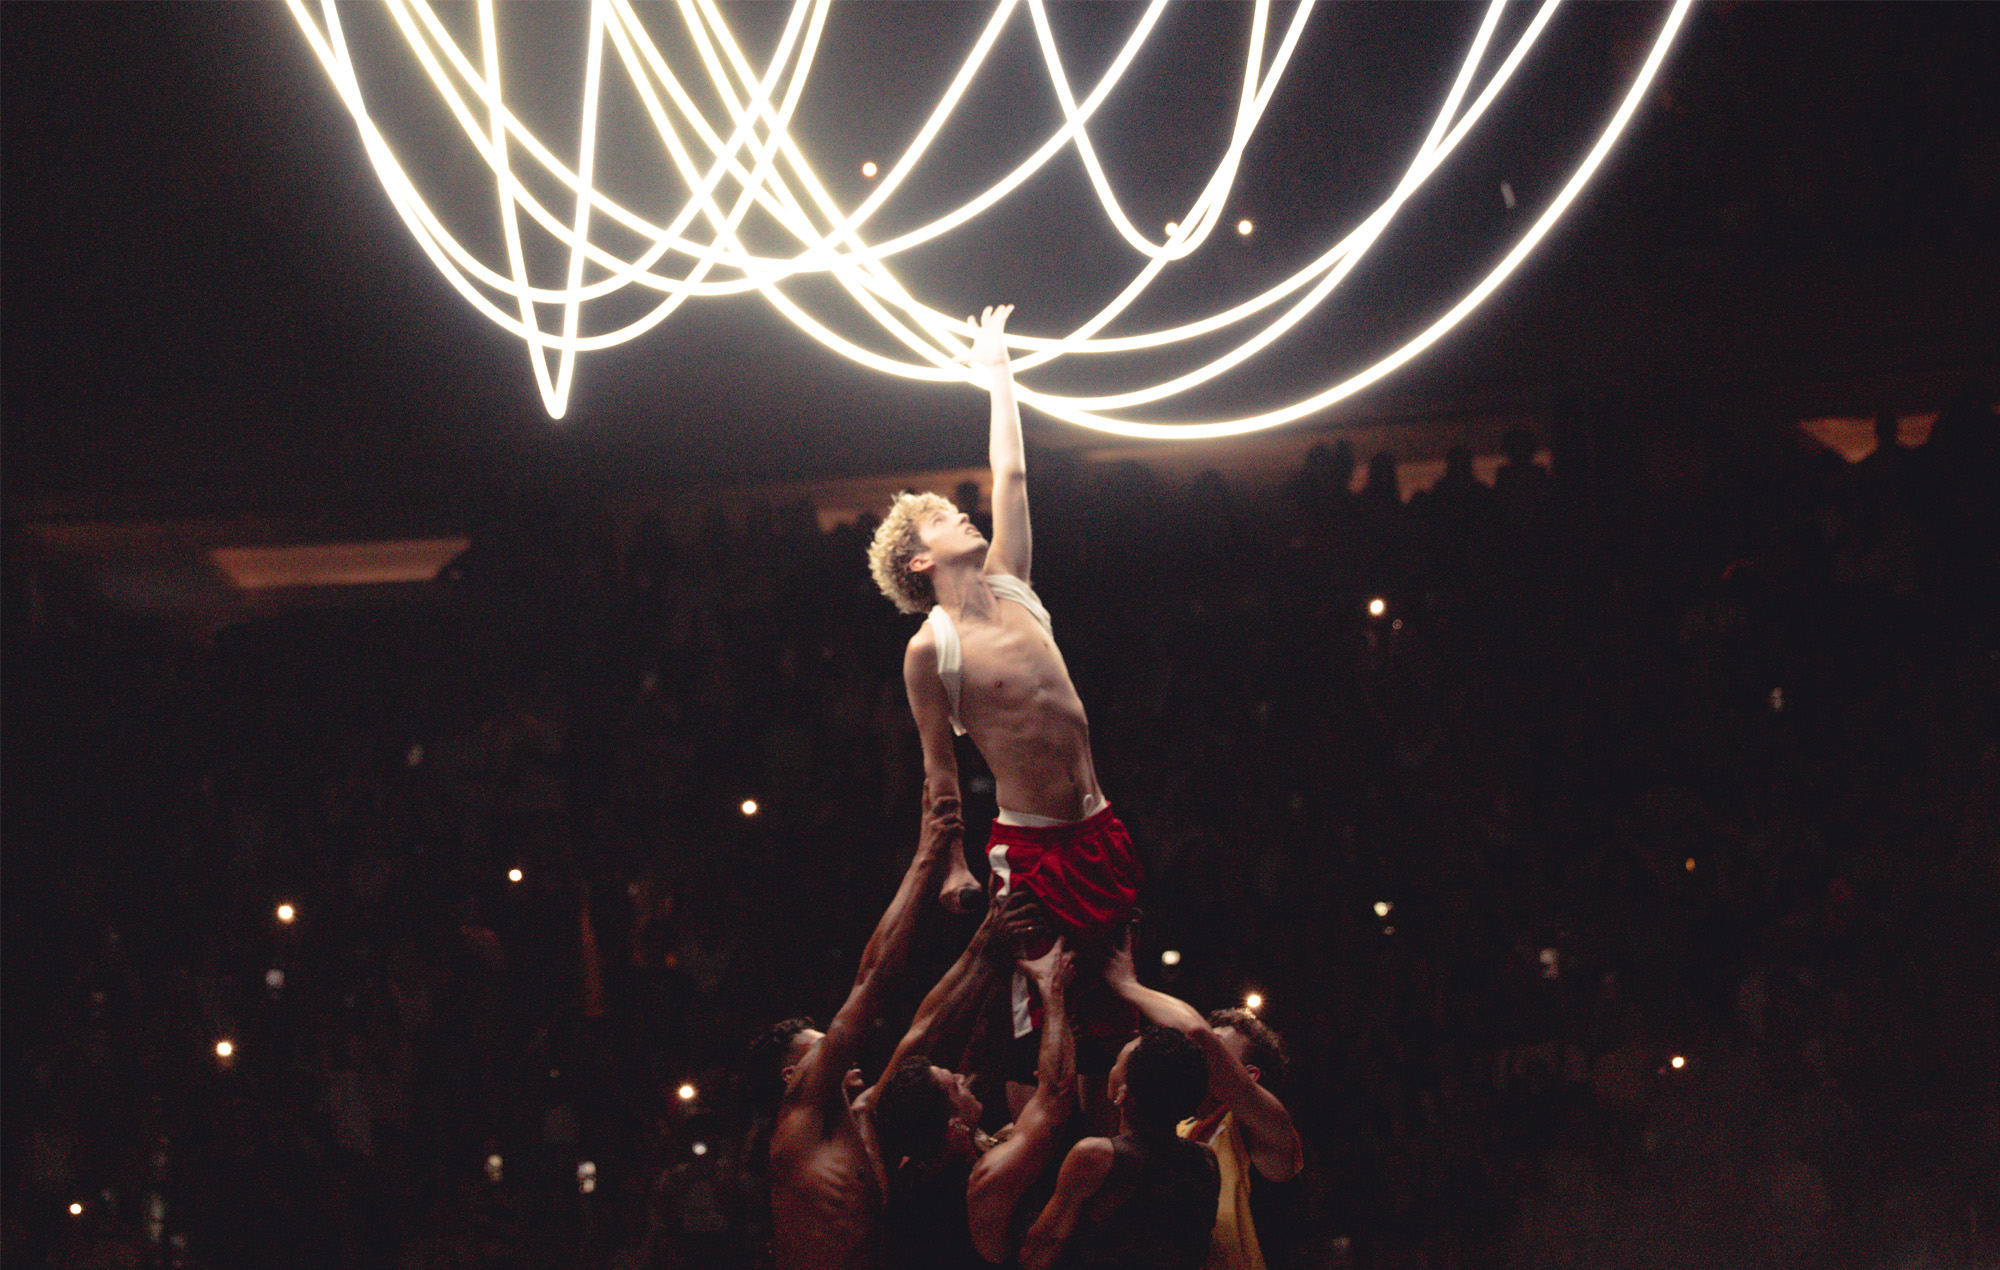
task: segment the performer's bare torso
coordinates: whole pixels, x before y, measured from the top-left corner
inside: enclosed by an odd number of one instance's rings
[[[980,587],[953,616],[963,655],[958,716],[994,775],[997,803],[1008,810],[1069,821],[1083,819],[1091,796],[1099,794],[1092,761],[1087,716],[1056,643],[1025,608]],[[916,637],[923,642],[932,639],[927,627]]]
[[[876,1166],[851,1112],[841,1115],[825,1139],[809,1134],[786,1135],[773,1145],[771,1191],[773,1245],[779,1270],[872,1270],[878,1259],[877,1229],[883,1204]]]

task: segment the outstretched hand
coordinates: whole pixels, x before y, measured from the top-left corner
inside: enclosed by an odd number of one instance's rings
[[[976,321],[968,316],[967,323],[976,326],[976,334],[968,353],[954,360],[970,367],[989,390],[1010,367],[1009,357],[1004,337],[1006,321],[1013,311],[1013,305],[987,306]]]
[[[1066,949],[1062,940],[1059,936],[1045,953],[1034,959],[1019,958],[1016,962],[1017,969],[1033,979],[1045,997],[1052,992],[1061,992],[1074,976],[1075,956]]]
[[[1011,892],[990,916],[1001,948],[1007,950],[1015,949],[1048,932],[1050,924],[1047,914],[1031,893],[1022,888]]]
[[[1135,985],[1137,981],[1133,952],[1137,923],[1136,919],[1127,924],[1117,945],[1109,950],[1104,967],[1104,980],[1115,989],[1125,985]]]

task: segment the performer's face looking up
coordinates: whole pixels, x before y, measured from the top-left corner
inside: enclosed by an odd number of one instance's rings
[[[931,1074],[944,1090],[950,1103],[954,1120],[974,1130],[979,1126],[983,1113],[983,1104],[971,1091],[969,1078],[933,1064]]]
[[[786,1063],[780,1073],[787,1090],[791,1087],[796,1077],[798,1069],[811,1049],[823,1036],[822,1032],[808,1028],[800,1031],[794,1035],[786,1057]]]
[[[967,513],[954,509],[949,512],[938,510],[927,513],[918,523],[917,532],[925,550],[912,561],[912,568],[919,572],[972,557],[982,560],[988,544]]]

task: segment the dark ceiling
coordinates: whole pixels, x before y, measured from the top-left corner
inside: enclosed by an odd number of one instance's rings
[[[964,394],[891,379],[828,354],[753,298],[692,304],[640,341],[584,360],[569,419],[552,424],[542,411],[521,344],[473,313],[419,254],[365,163],[352,125],[281,5],[0,5],[4,74],[4,479],[11,514],[105,516],[419,501],[541,466],[654,485],[841,474],[976,462],[984,437]],[[1711,5],[1699,10],[1660,87],[1591,193],[1495,301],[1404,374],[1342,406],[1320,424],[1413,414],[1469,401],[1623,398],[1912,371],[1949,378],[1991,366],[2000,194],[2000,95],[1992,90],[1997,10],[1987,5]],[[1234,295],[1300,258],[1382,193],[1478,18],[1477,8],[1442,5],[1324,5],[1253,150],[1232,209],[1259,222],[1253,241],[1222,241],[1186,285],[1195,296]],[[1658,7],[1598,5],[1569,9],[1493,129],[1361,275],[1346,306],[1281,347],[1240,395],[1298,396],[1442,306],[1521,222],[1494,193],[1505,179],[1529,209],[1553,190],[1660,18]],[[859,198],[858,157],[890,153],[969,40],[984,10],[927,4],[836,8],[800,131],[843,196]],[[900,268],[914,290],[951,305],[1017,299],[1023,329],[1051,329],[1107,295],[1121,261],[1071,159],[989,224]],[[1154,62],[1101,132],[1106,161],[1137,215],[1165,217],[1221,134],[1246,9],[1198,5],[1168,15]],[[926,186],[939,199],[991,173],[1054,116],[1021,19]],[[1137,12],[1119,5],[1056,9],[1074,81],[1089,83]],[[518,41],[566,74],[579,41],[556,8],[502,12]],[[448,213],[491,198],[481,171],[441,159],[413,166]],[[769,40],[778,6],[730,9],[752,46]],[[1038,444],[1080,444],[1074,429],[1031,423]],[[381,88],[391,116],[409,104],[391,76]]]

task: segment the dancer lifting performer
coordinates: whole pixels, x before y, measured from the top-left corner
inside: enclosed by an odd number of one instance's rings
[[[923,744],[927,797],[957,797],[960,788],[952,734],[969,734],[993,773],[999,810],[989,845],[995,901],[1018,889],[1032,893],[1073,950],[1104,945],[1130,914],[1142,876],[1129,835],[1109,807],[1094,773],[1086,714],[1053,637],[1051,619],[1030,585],[1031,539],[1022,433],[1003,330],[1012,305],[986,308],[966,359],[990,392],[993,537],[990,544],[965,513],[939,495],[904,493],[893,502],[870,547],[870,569],[879,587],[903,612],[929,614],[905,651],[905,684]],[[949,863],[940,898],[955,913],[976,909],[981,892],[961,853]],[[1024,976],[1015,976],[1012,1003],[1016,1036],[1031,1031],[1032,992]]]

